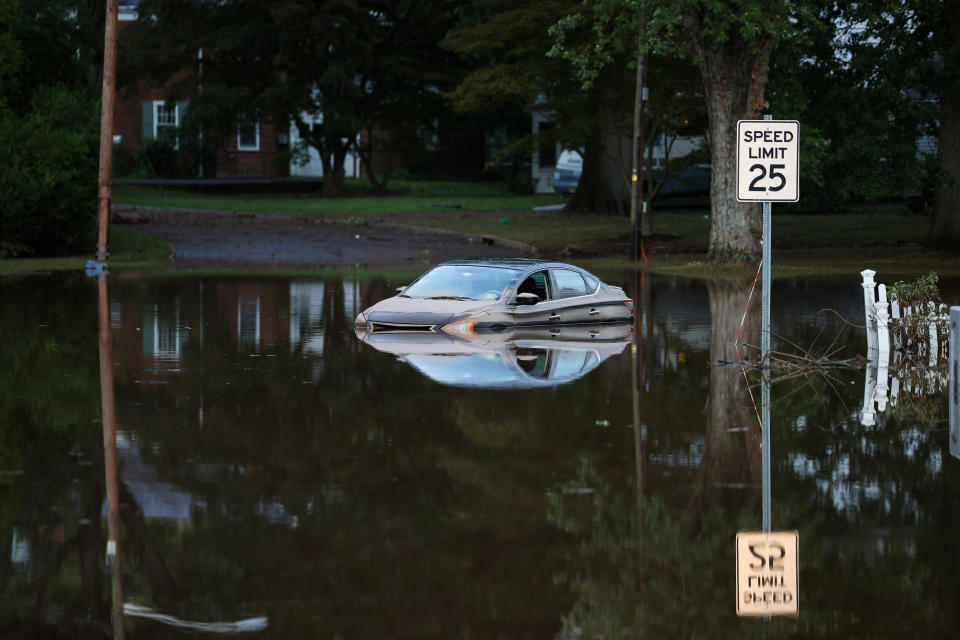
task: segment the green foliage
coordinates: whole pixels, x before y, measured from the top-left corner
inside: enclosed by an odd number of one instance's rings
[[[920,277],[914,282],[897,281],[887,289],[891,300],[895,300],[902,306],[921,306],[925,308],[930,301],[938,305],[942,303],[942,299],[937,283],[939,279],[937,272],[932,272]]]
[[[19,41],[14,31],[14,25],[16,17],[17,4],[13,2],[4,2],[0,7],[0,86],[3,90],[0,94],[0,105],[4,104],[8,95],[14,90],[18,72],[23,65],[23,52]]]
[[[237,123],[248,119],[285,123],[294,122],[302,138],[319,153],[324,165],[325,188],[332,196],[342,187],[345,157],[349,151],[357,152],[369,167],[373,147],[405,144],[403,133],[432,127],[442,112],[441,91],[450,83],[450,56],[436,45],[452,23],[453,3],[446,0],[400,4],[381,0],[344,0],[322,2],[291,0],[269,3],[250,1],[215,3],[196,0],[146,0],[137,7],[140,18],[128,31],[122,81],[130,86],[148,77],[162,83],[174,79],[170,97],[189,99],[191,105],[183,123],[186,139],[197,139],[200,131],[209,148],[236,134]],[[183,74],[182,69],[198,67],[197,51],[204,51],[202,74]],[[382,174],[371,175],[372,182],[381,187]],[[322,119],[322,125],[311,126],[310,118]]]
[[[474,4],[472,18],[448,34],[442,45],[458,54],[469,69],[456,88],[447,95],[457,112],[492,114],[514,126],[509,133],[516,144],[502,144],[504,157],[516,153],[528,155],[536,141],[530,133],[529,117],[521,114],[535,104],[537,110],[550,116],[556,124],[549,140],[542,136],[539,142],[550,145],[557,143],[568,149],[582,148],[594,130],[610,122],[613,115],[628,111],[631,92],[628,85],[607,82],[607,101],[601,102],[595,88],[584,92],[567,61],[546,56],[554,42],[549,33],[550,26],[570,13],[579,11],[579,3],[573,0],[523,0],[519,1],[487,0]]]
[[[146,140],[136,154],[137,160],[134,170],[146,168],[150,177],[163,178],[181,178],[191,176],[190,163],[186,161],[186,154],[180,150],[172,139],[164,137],[165,138]]]
[[[4,3],[0,9],[0,256],[39,255],[60,255],[91,246],[96,203],[97,132],[98,108],[93,98],[92,77],[87,73],[91,57],[88,39],[71,16],[76,14],[79,3],[66,0],[44,0],[30,3]]]
[[[617,58],[622,64],[611,65],[585,90],[568,60],[547,54],[555,43],[549,28],[564,17],[584,10],[577,0],[482,0],[473,5],[462,25],[449,34],[443,45],[459,54],[470,70],[449,97],[458,112],[481,113],[508,119],[514,126],[495,161],[511,158],[517,172],[527,170],[518,160],[529,155],[536,145],[559,145],[566,149],[584,149],[583,175],[576,196],[566,206],[594,213],[619,214],[625,201],[629,166],[618,140],[629,135],[630,119],[634,93],[625,59]],[[550,118],[556,127],[536,136],[530,133],[529,116],[522,113],[534,110]]]
[[[61,255],[92,247],[96,208],[97,104],[76,90],[58,86],[38,90],[29,113],[18,115],[9,110],[0,110],[0,242],[0,251],[12,256],[29,255]]]
[[[836,209],[852,201],[908,196],[931,183],[935,168],[935,157],[918,151],[918,140],[926,135],[936,135],[939,85],[944,69],[941,63],[944,38],[952,42],[954,34],[943,33],[943,14],[948,3],[925,0],[876,0],[864,3],[807,2],[808,10],[796,15],[796,33],[780,42],[771,59],[769,100],[776,117],[796,119],[802,123],[800,176],[803,207]]]

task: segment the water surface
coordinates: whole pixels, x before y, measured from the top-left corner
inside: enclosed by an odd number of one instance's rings
[[[632,292],[641,320],[635,333],[602,349],[575,343],[564,354],[545,344],[507,345],[494,352],[447,353],[407,354],[380,350],[358,340],[351,327],[354,314],[406,283],[389,276],[363,281],[347,278],[109,277],[109,302],[118,454],[123,600],[198,626],[186,628],[127,615],[127,637],[173,637],[216,631],[205,624],[257,619],[266,623],[231,629],[254,638],[445,638],[814,637],[845,638],[954,637],[958,624],[960,553],[954,543],[960,520],[960,462],[949,455],[944,394],[937,385],[907,393],[868,427],[862,421],[865,375],[862,370],[796,377],[773,386],[773,528],[800,531],[800,616],[766,621],[736,617],[734,535],[761,527],[760,427],[741,370],[711,364],[737,358],[735,341],[751,284],[600,274]],[[110,632],[111,582],[104,563],[107,527],[98,355],[97,283],[82,276],[47,275],[0,279],[3,368],[0,378],[0,634],[16,637],[100,637]],[[783,280],[774,285],[774,349],[853,356],[867,349],[863,333],[817,311],[828,307],[859,322],[863,294],[855,273],[851,278]],[[508,374],[532,384],[456,384],[466,368],[482,378]],[[760,342],[758,308],[746,320],[740,351]]]

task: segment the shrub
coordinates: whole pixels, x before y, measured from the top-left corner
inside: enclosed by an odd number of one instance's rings
[[[0,255],[60,255],[93,249],[97,206],[98,120],[97,103],[78,91],[55,86],[42,88],[34,95],[29,112],[21,117],[9,110],[0,109]]]
[[[173,140],[168,138],[146,140],[138,152],[139,161],[141,166],[146,166],[149,176],[159,178],[179,178],[188,177],[189,173],[186,167],[190,165],[186,159],[187,153],[183,150],[179,149]]]
[[[137,154],[122,144],[115,144],[113,148],[113,153],[112,172],[114,178],[126,178],[147,177],[146,169],[142,167],[138,161]]]
[[[897,301],[901,307],[912,306],[925,307],[931,302],[938,306],[943,303],[937,283],[939,275],[935,272],[931,272],[925,276],[922,276],[912,283],[907,283],[903,281],[898,281],[889,288],[890,298]]]

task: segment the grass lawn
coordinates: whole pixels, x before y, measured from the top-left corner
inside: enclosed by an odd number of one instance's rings
[[[319,216],[351,224],[391,222],[439,228],[481,235],[492,235],[533,245],[546,257],[563,257],[574,261],[628,266],[631,225],[626,217],[569,215],[560,211],[534,212],[533,207],[561,204],[566,200],[554,195],[514,195],[499,183],[393,181],[390,196],[372,196],[365,181],[348,180],[345,197],[325,198],[318,194],[225,195],[201,194],[153,187],[117,186],[114,190],[114,204]],[[773,207],[774,272],[776,276],[856,270],[869,266],[907,275],[935,270],[944,275],[960,275],[960,264],[953,255],[921,253],[918,248],[927,236],[928,217],[910,213],[904,205],[862,205],[850,213],[833,215],[801,214],[788,204]],[[708,204],[704,198],[656,202],[652,216],[654,236],[643,243],[650,261],[642,264],[645,269],[696,276],[738,275],[757,270],[755,265],[717,268],[703,264],[710,231]],[[120,269],[128,266],[161,267],[166,264],[168,246],[121,227],[113,227],[111,241],[111,265]],[[73,258],[0,261],[0,274],[18,271],[81,268],[86,257]]]
[[[322,216],[357,223],[386,220],[473,233],[493,235],[532,244],[548,255],[569,249],[571,253],[623,253],[629,249],[630,223],[626,217],[603,217],[568,215],[561,212],[533,213],[533,207],[562,204],[566,201],[555,195],[517,195],[509,193],[503,185],[495,183],[442,182],[394,182],[391,196],[370,196],[362,181],[348,181],[348,196],[328,198],[313,194],[267,195],[227,195],[201,194],[150,187],[118,186],[114,191],[114,204],[150,207],[165,207]],[[927,231],[927,218],[912,214],[902,205],[878,205],[841,215],[794,214],[793,207],[779,206],[774,208],[773,227],[774,248],[891,246],[922,243]],[[710,226],[706,201],[692,208],[665,209],[671,202],[655,203],[653,222],[655,238],[646,241],[652,253],[705,253]]]
[[[494,235],[530,243],[549,255],[569,248],[573,253],[629,253],[630,221],[626,218],[567,215],[560,212],[542,213],[519,212],[499,215],[402,216],[404,222],[473,233]],[[789,249],[917,245],[925,239],[928,227],[928,218],[912,214],[905,212],[871,210],[847,215],[774,214],[772,226],[775,249]],[[657,212],[653,214],[654,237],[644,242],[648,254],[677,253],[706,253],[711,225],[706,210]]]
[[[392,183],[390,194],[386,196],[371,195],[357,184],[350,184],[345,196],[334,198],[325,198],[318,194],[275,194],[225,195],[196,193],[151,187],[117,185],[113,192],[113,204],[151,207],[164,207],[286,214],[313,215],[347,218],[440,212],[529,210],[539,206],[563,203],[562,197],[550,194],[518,195],[509,192],[503,185],[494,183],[440,182],[401,182]]]

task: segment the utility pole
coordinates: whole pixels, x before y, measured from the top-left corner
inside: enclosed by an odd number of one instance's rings
[[[106,263],[108,234],[111,199],[111,181],[113,146],[113,136],[116,72],[118,28],[118,0],[106,0],[107,5],[106,10],[102,91],[98,191],[98,229],[96,258],[98,262]]]

